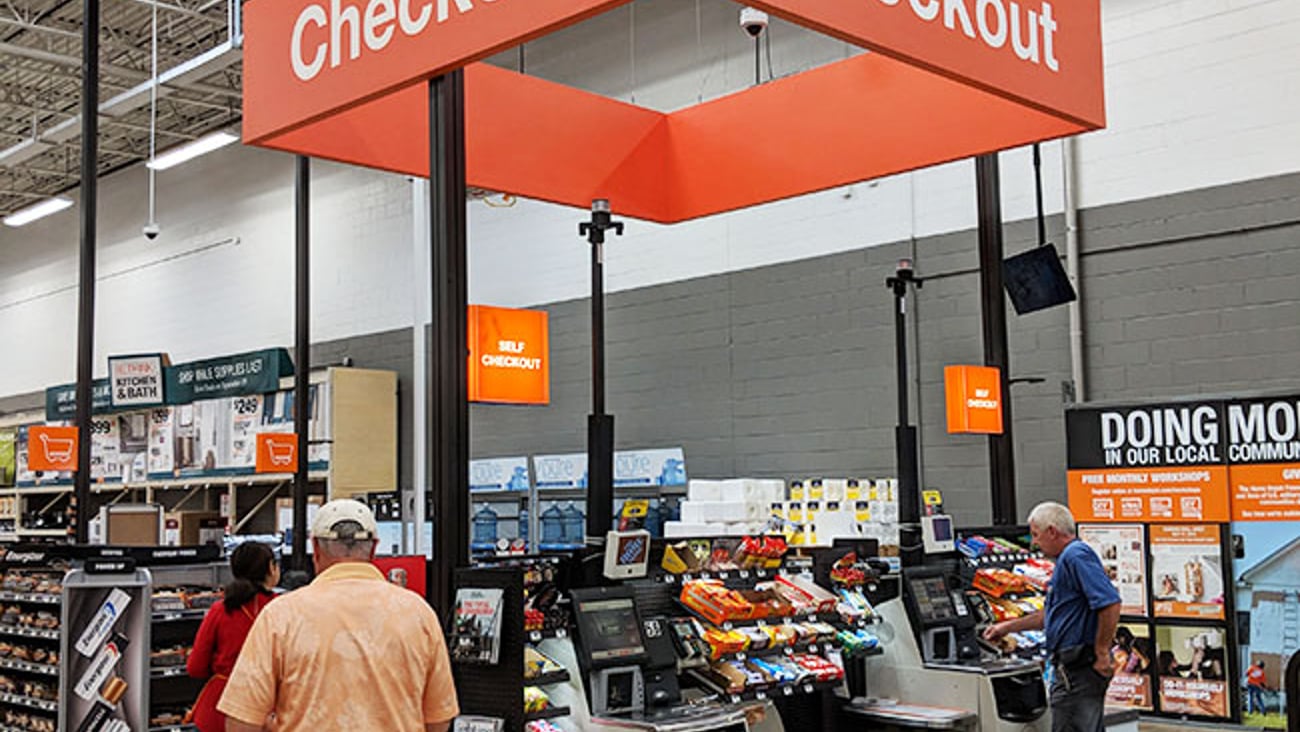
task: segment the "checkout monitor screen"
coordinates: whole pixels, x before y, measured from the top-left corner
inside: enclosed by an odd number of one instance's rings
[[[629,598],[606,599],[577,602],[576,615],[582,640],[588,649],[593,662],[600,663],[643,655],[646,651],[636,614],[634,601]]]
[[[941,576],[920,577],[909,580],[909,586],[916,603],[917,610],[923,623],[930,623],[957,619],[958,612],[949,593],[945,578]]]

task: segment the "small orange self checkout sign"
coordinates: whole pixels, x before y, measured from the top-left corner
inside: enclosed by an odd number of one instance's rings
[[[78,448],[79,440],[77,428],[64,426],[44,426],[39,425],[29,427],[27,433],[28,457],[28,469],[35,471],[52,471],[57,472],[76,471],[78,463]]]
[[[512,309],[475,305],[468,308],[468,342],[470,350],[468,369],[469,401],[508,404],[549,405],[549,358],[548,313],[544,311]]]
[[[257,447],[255,473],[287,473],[296,472],[298,465],[297,433],[259,433],[257,437]]]
[[[947,428],[950,433],[1003,434],[1002,390],[1000,368],[966,365],[945,366],[945,386],[947,409]]]

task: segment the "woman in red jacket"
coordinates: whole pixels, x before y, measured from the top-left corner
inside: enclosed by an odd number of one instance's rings
[[[216,708],[224,690],[226,682],[257,616],[265,605],[274,598],[273,589],[279,582],[280,572],[272,549],[266,544],[247,542],[237,547],[231,554],[230,562],[234,580],[225,588],[224,599],[214,604],[204,618],[187,662],[187,671],[191,677],[208,680],[195,703],[191,719],[201,732],[225,732],[225,717]]]

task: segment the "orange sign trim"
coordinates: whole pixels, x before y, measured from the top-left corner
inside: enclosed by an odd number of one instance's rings
[[[847,4],[816,0],[769,0],[752,3],[784,18],[875,51],[667,115],[501,70],[472,64],[466,74],[467,179],[470,185],[585,208],[593,198],[609,198],[619,214],[669,224],[1101,127],[1105,124],[1098,0],[1053,4],[1008,4],[1003,0],[863,0]],[[423,81],[621,5],[628,0],[331,0],[254,0],[246,5],[244,133],[251,144],[414,175],[428,175],[428,100]]]

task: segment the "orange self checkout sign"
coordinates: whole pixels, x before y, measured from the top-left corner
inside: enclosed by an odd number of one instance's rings
[[[947,407],[947,424],[949,433],[999,434],[1003,433],[1003,412],[1000,368],[966,365],[945,366],[945,387]]]
[[[549,405],[549,349],[548,314],[544,311],[512,309],[477,305],[470,305],[468,313],[468,340],[470,351],[468,370],[469,400],[476,402],[531,405]]]

